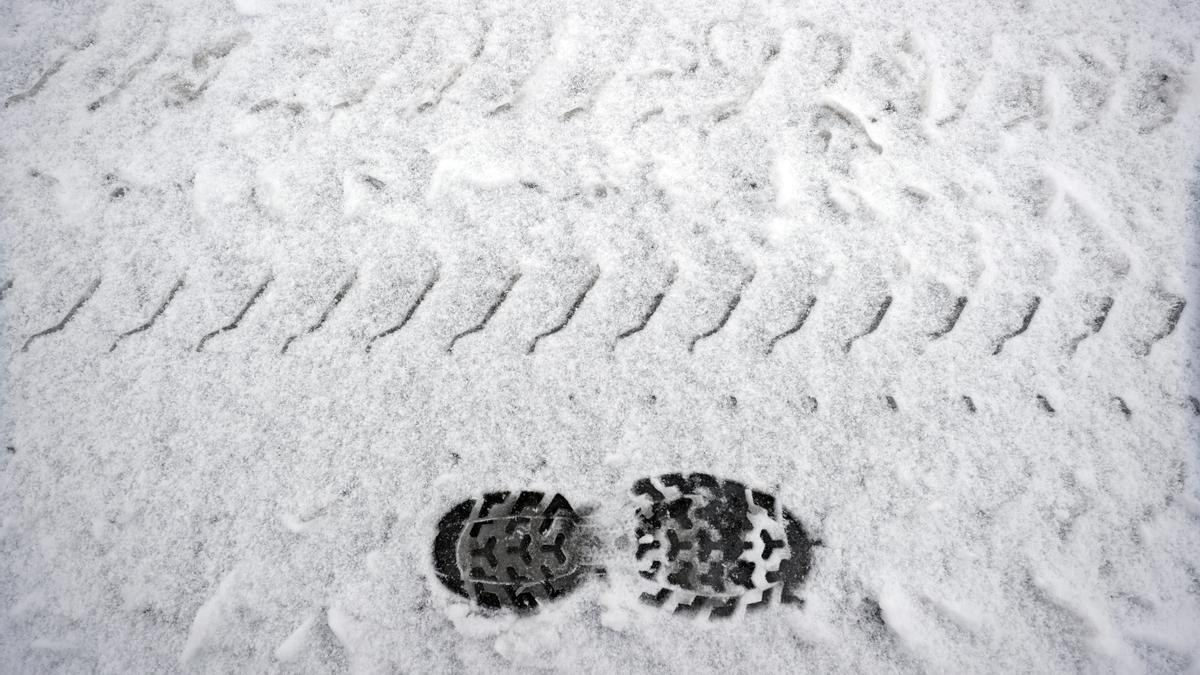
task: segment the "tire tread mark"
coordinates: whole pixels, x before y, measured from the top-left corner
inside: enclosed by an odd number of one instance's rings
[[[1167,293],[1166,298],[1170,300],[1170,306],[1163,327],[1141,345],[1137,351],[1137,356],[1142,357],[1148,356],[1154,344],[1160,341],[1173,333],[1187,304],[1183,297]]]
[[[391,327],[371,337],[366,345],[365,352],[370,353],[374,343],[378,340],[389,336],[403,329],[411,319],[440,278],[440,264],[435,266],[426,283],[412,304],[398,323]]]
[[[453,336],[445,350],[448,353],[452,353],[454,348],[458,341],[465,337],[483,330],[497,312],[507,298],[513,288],[522,276],[521,272],[518,271],[510,276],[505,286],[500,292],[496,299],[478,323],[471,327]]]
[[[595,286],[599,279],[600,275],[599,269],[595,269],[589,279],[586,285],[578,295],[569,307],[565,315],[558,324],[546,331],[535,336],[527,348],[527,354],[533,354],[540,340],[553,335],[565,328],[569,323],[590,292]]]
[[[1041,296],[1033,296],[1027,306],[1021,322],[1020,326],[1014,330],[1000,337],[995,344],[992,353],[994,355],[999,355],[1008,341],[1026,332],[1030,326],[1032,321],[1040,306],[1041,302]]]
[[[6,98],[4,105],[5,108],[37,95],[51,77],[57,73],[67,61],[67,56],[65,55],[58,59],[48,67],[30,87],[24,91],[14,94]]]
[[[116,337],[109,350],[110,353],[114,351],[121,341],[133,335],[149,330],[166,310],[177,294],[184,287],[184,278],[179,278],[169,291],[163,301],[148,320],[134,328],[120,334]]]
[[[268,275],[255,290],[248,300],[229,323],[202,336],[195,349],[196,352],[201,352],[208,341],[221,334],[236,329],[249,311],[256,303],[265,292],[275,277]]]
[[[288,350],[293,342],[300,337],[313,333],[321,328],[335,309],[342,301],[352,288],[357,279],[357,272],[356,270],[338,290],[317,321],[308,327],[303,333],[290,336],[283,343],[280,353],[285,354]]]
[[[1097,314],[1093,316],[1088,325],[1088,332],[1083,333],[1072,338],[1068,345],[1068,354],[1072,355],[1077,351],[1079,344],[1088,338],[1098,333],[1103,327],[1114,304],[1114,299],[1109,296],[1102,297],[1097,307]]]
[[[152,53],[134,62],[129,68],[115,87],[95,100],[86,107],[89,112],[94,112],[109,101],[114,98],[127,88],[139,74],[162,55],[167,45],[167,40],[163,38]]]
[[[716,334],[724,328],[740,303],[745,290],[753,281],[756,275],[755,271],[751,270],[739,284],[734,294],[728,303],[726,308],[719,320],[712,328],[698,335],[692,337],[688,343],[687,350],[689,354],[693,353],[697,343]]]
[[[933,340],[939,339],[950,333],[955,327],[966,307],[969,299],[965,296],[958,296],[952,309],[943,326],[936,331],[930,333],[929,337]]]
[[[843,346],[843,352],[848,354],[851,350],[853,345],[856,341],[873,333],[878,329],[885,317],[893,301],[893,296],[887,294],[882,301],[881,304],[871,322],[864,332],[851,337]]]
[[[796,320],[792,326],[786,330],[770,339],[766,345],[765,352],[768,356],[772,354],[778,342],[800,331],[806,323],[817,300],[816,296],[808,295],[804,304],[801,308]]]
[[[1036,398],[1040,407],[1048,414],[1052,416],[1056,414],[1056,409],[1052,406],[1047,398],[1042,394],[1037,394]]]
[[[96,278],[79,298],[56,324],[46,329],[31,335],[22,346],[21,351],[26,353],[32,343],[39,338],[59,332],[70,322],[81,308],[91,299],[101,282],[101,278]]]
[[[678,267],[673,267],[662,290],[652,297],[648,306],[637,325],[618,334],[615,340],[619,341],[630,337],[644,330],[663,302],[667,294],[673,286],[676,280],[678,272]]]
[[[1132,412],[1127,403],[1121,396],[1113,396],[1112,400],[1117,406],[1118,411],[1127,419],[1131,419]]]

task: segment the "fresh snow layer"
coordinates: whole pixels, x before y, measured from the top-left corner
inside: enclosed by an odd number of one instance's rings
[[[1200,2],[1058,0],[663,3],[137,2],[83,2],[0,5],[0,384],[0,670],[8,672],[661,672],[1196,672],[1200,667],[1200,386],[1197,299],[1200,225]],[[451,602],[430,574],[434,523],[453,503],[489,488],[558,490],[620,533],[632,481],[658,472],[703,470],[776,493],[820,541],[802,609],[779,607],[730,623],[698,624],[639,605],[625,564],[533,617],[487,616]]]

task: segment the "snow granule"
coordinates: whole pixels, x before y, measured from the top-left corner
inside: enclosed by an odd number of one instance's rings
[[[1198,281],[1200,254],[1200,2],[1076,0],[680,3],[521,2],[490,4],[236,0],[228,3],[16,2],[0,6],[0,347],[7,361],[0,378],[0,670],[16,672],[528,672],[1181,672],[1200,665],[1200,409]],[[488,489],[555,490],[613,524],[626,517],[629,486],[641,476],[699,469],[774,493],[820,541],[800,607],[776,607],[729,623],[696,623],[639,605],[621,564],[531,618],[495,617],[448,603],[430,568],[433,529],[447,507]]]

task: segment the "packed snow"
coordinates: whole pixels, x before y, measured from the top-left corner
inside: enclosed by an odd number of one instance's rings
[[[947,672],[1200,672],[1200,54],[1200,3],[1183,0],[943,0],[768,2],[293,2],[286,0],[180,3],[79,1],[0,4],[0,389],[0,672]],[[559,491],[621,544],[633,480],[670,471],[706,471],[775,493],[820,542],[800,606],[775,607],[728,622],[694,622],[639,604],[630,567],[614,552],[606,574],[532,616],[488,613],[452,602],[431,574],[431,545],[437,518],[457,501],[490,489]]]

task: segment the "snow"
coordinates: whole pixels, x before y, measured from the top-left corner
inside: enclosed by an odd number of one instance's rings
[[[527,672],[863,672],[1176,672],[1200,669],[1200,475],[1198,268],[1200,261],[1200,4],[1069,0],[746,3],[418,3],[239,0],[230,3],[24,2],[0,6],[0,353],[0,430],[0,670],[19,672]],[[635,478],[679,470],[712,472],[775,493],[821,542],[800,610],[780,607],[730,623],[697,624],[638,604],[630,565],[608,560],[610,571],[532,618],[489,617],[450,603],[429,570],[433,528],[444,509],[484,489],[557,490],[618,533]]]

